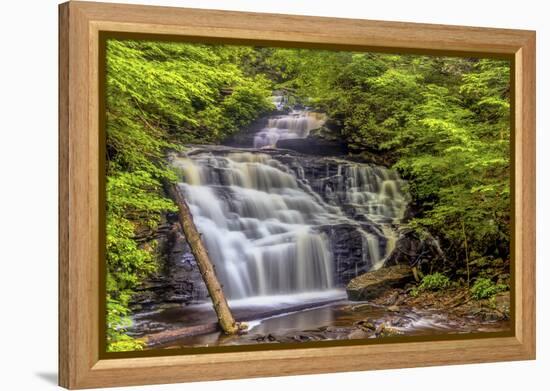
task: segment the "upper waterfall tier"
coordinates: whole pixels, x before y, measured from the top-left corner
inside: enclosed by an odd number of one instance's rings
[[[317,113],[306,110],[292,110],[289,114],[276,116],[269,118],[266,127],[255,134],[253,141],[254,148],[275,147],[279,140],[302,138],[306,138],[309,134],[311,130],[321,127],[325,121],[325,117],[322,113]]]

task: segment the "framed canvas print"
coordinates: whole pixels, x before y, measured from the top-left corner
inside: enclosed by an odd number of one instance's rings
[[[535,358],[535,32],[528,31],[80,2],[60,4],[60,385],[69,388],[83,388],[528,359]]]

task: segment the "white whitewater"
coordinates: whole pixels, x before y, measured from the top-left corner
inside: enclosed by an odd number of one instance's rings
[[[254,148],[276,147],[277,141],[287,139],[306,138],[309,134],[311,130],[321,127],[325,121],[325,115],[305,110],[292,110],[289,114],[276,116],[269,119],[266,127],[255,135],[254,140]]]

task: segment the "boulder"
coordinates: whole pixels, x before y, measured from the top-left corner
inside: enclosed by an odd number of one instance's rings
[[[354,301],[371,300],[383,295],[388,290],[394,288],[403,286],[414,279],[411,269],[406,265],[400,264],[395,266],[385,267],[374,271],[370,271],[351,280],[346,288],[347,294],[349,299]]]
[[[356,329],[358,330],[353,330],[352,332],[348,334],[348,339],[364,339],[369,338],[372,334],[372,332],[366,330],[360,329]]]

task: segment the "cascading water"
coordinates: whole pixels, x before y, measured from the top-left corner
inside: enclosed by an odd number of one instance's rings
[[[271,101],[274,105],[277,110],[283,110],[283,109],[288,102],[288,100],[286,96],[284,95],[275,95],[271,97]]]
[[[337,194],[336,203],[349,205],[353,210],[355,215],[363,216],[376,223],[382,232],[385,242],[385,248],[383,252],[379,251],[379,239],[374,235],[367,233],[363,236],[366,242],[367,252],[370,256],[371,269],[377,269],[383,266],[385,259],[395,247],[397,238],[395,230],[390,225],[399,223],[403,216],[408,202],[408,195],[403,191],[404,181],[400,179],[396,172],[383,167],[364,164],[350,163],[338,164],[338,169],[340,186],[344,190]]]
[[[337,286],[339,280],[336,275],[341,268],[336,233],[339,226],[356,232],[362,243],[357,251],[364,266],[354,265],[353,276],[372,268],[380,267],[395,241],[391,224],[400,221],[408,199],[402,191],[403,181],[393,172],[385,168],[333,158],[305,158],[295,153],[276,149],[277,141],[290,138],[306,138],[311,130],[323,125],[324,115],[302,110],[268,118],[267,126],[255,135],[253,148],[243,149],[224,147],[201,147],[182,157],[176,157],[172,164],[180,170],[182,181],[178,186],[188,202],[196,224],[202,236],[225,292],[230,299],[241,299],[260,296],[285,295],[329,290]],[[273,100],[282,107],[283,100]]]
[[[231,298],[242,298],[258,295],[271,295],[329,289],[333,287],[333,268],[331,255],[326,237],[323,233],[315,231],[314,226],[322,224],[325,211],[316,199],[299,188],[296,178],[268,155],[251,153],[233,153],[226,156],[217,156],[207,153],[195,156],[191,159],[176,159],[174,164],[181,169],[185,182],[179,185],[187,199],[192,213],[215,265],[218,276],[222,282],[227,295]]]
[[[254,148],[276,147],[277,141],[287,139],[306,138],[309,134],[311,130],[318,128],[324,123],[325,119],[322,114],[311,112],[307,110],[293,110],[291,113],[270,118],[266,128],[257,133],[254,138]]]
[[[407,202],[407,196],[401,191],[404,183],[398,176],[396,172],[378,166],[374,166],[363,164],[348,165],[343,169],[347,171],[344,175],[348,182],[346,185],[346,201],[363,214],[367,216],[374,221],[379,222],[396,222],[402,218]]]

